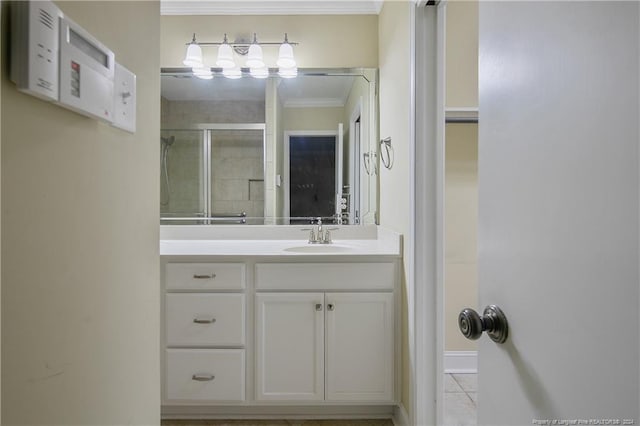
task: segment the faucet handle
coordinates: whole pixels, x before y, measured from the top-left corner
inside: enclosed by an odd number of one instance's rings
[[[316,217],[315,220],[316,220],[316,224],[318,225],[322,225],[322,217]]]
[[[330,231],[338,230],[340,228],[336,227],[331,228],[325,229],[324,234],[323,243],[328,244],[332,243],[331,233]]]

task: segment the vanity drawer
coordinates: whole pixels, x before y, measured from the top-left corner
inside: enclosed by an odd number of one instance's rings
[[[166,286],[167,290],[195,290],[212,289],[210,290],[243,289],[245,286],[245,265],[241,263],[168,263],[166,266]]]
[[[361,262],[357,263],[258,263],[255,270],[256,280],[256,288],[262,290],[316,290],[320,291],[361,290],[393,290],[396,272],[395,263],[391,262],[368,263]]]
[[[166,398],[170,400],[205,400],[228,401],[241,401],[245,399],[245,354],[243,349],[221,349],[217,350],[193,349],[166,349],[166,356],[167,367],[166,374]]]
[[[245,296],[241,294],[215,294],[171,293],[166,295],[165,317],[166,325],[167,346],[242,346],[245,342]]]

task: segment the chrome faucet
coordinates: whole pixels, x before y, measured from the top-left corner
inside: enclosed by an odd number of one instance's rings
[[[310,229],[309,239],[308,244],[330,244],[332,243],[330,230],[334,230],[338,228],[325,229],[323,228],[322,217],[318,217],[314,220],[316,221],[316,225],[315,229]]]

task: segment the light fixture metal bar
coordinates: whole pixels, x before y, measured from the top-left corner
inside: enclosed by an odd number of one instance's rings
[[[227,44],[233,47],[248,47],[253,43],[249,42],[230,42],[226,43],[222,42],[195,42],[195,44],[202,46],[219,46],[223,44]],[[259,42],[256,44],[263,45],[280,45],[284,42]],[[299,42],[287,42],[291,45],[299,45]],[[194,42],[184,43],[187,45],[194,43]]]

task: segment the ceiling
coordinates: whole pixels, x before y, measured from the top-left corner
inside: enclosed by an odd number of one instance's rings
[[[161,0],[161,15],[168,15],[334,15],[357,14],[379,14],[384,0],[250,0]]]

